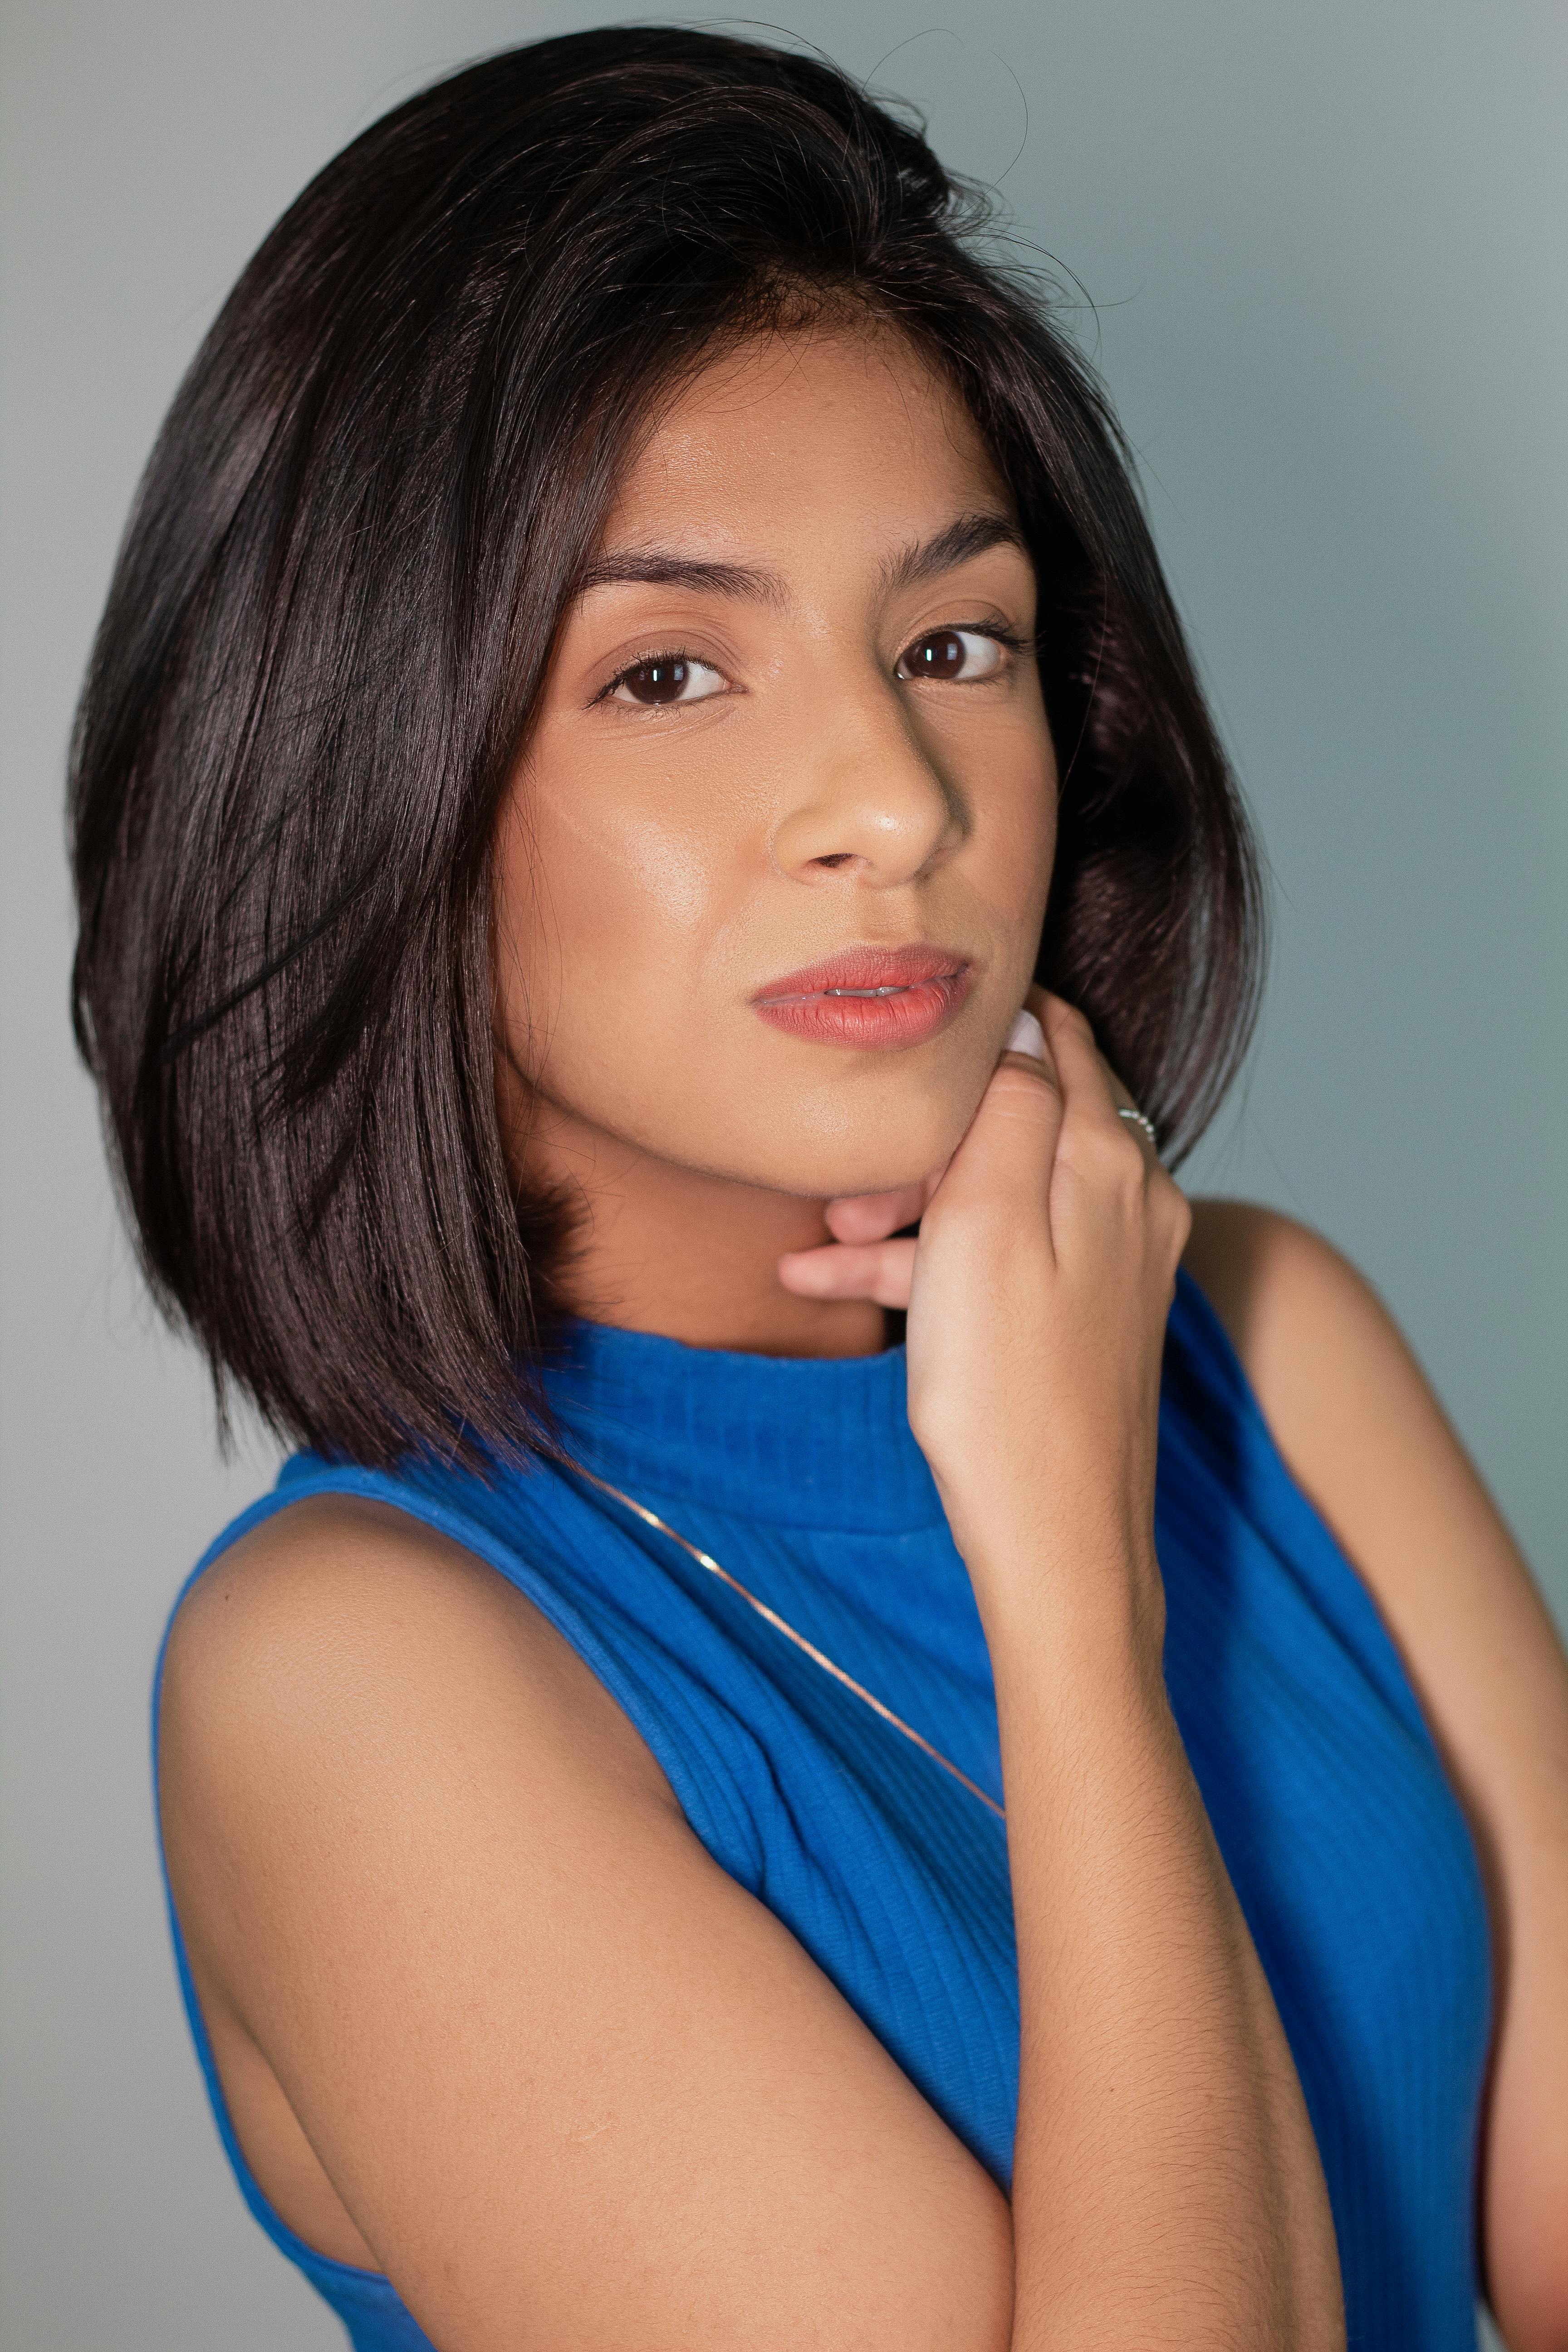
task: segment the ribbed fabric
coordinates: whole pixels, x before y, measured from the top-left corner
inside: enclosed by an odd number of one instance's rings
[[[1487,1917],[1472,1845],[1398,1658],[1363,1588],[1279,1460],[1226,1337],[1196,1286],[1183,1276],[1171,1321],[1162,1407],[1157,1537],[1168,1596],[1166,1681],[1204,1799],[1290,2040],[1324,2165],[1337,2227],[1352,2352],[1474,2352],[1474,2161],[1489,2007]],[[723,1868],[781,1917],[976,2157],[1005,2186],[1010,2173],[1017,2080],[1017,1984],[1004,1828],[981,1804],[673,1546],[583,1481],[543,1465],[484,1480],[425,1462],[382,1475],[297,1457],[195,1571],[272,1511],[324,1489],[390,1502],[464,1544],[524,1592],[576,1649],[648,1742],[696,1833]],[[906,1416],[903,1351],[841,1362],[784,1360],[691,1349],[660,1338],[581,1325],[551,1391],[580,1463],[658,1510],[1000,1800],[999,1750],[988,1655],[970,1587]],[[358,2352],[430,2352],[388,2281],[317,2256],[273,2215],[246,2168],[226,2115],[175,1920],[174,1939],[188,2011],[225,2145],[256,2219],[341,2315]]]

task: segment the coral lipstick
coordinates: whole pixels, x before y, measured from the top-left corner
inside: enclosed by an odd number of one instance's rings
[[[967,956],[921,944],[899,949],[857,947],[767,984],[750,999],[755,1012],[770,1024],[805,1040],[861,1049],[898,1048],[918,1045],[935,1035],[964,1002],[973,976]]]

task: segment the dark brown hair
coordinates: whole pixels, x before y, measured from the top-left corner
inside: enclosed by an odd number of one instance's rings
[[[859,300],[899,327],[959,386],[1009,483],[1040,574],[1042,677],[1062,773],[1059,847],[1038,976],[1080,1005],[1173,1153],[1194,1138],[1233,1074],[1256,1002],[1259,928],[1256,869],[1243,819],[1104,400],[1030,278],[985,258],[982,203],[944,173],[921,138],[825,62],[692,31],[594,31],[494,56],[395,109],[325,168],[270,234],[232,293],[173,404],[135,504],[98,638],[73,739],[71,813],[81,928],[73,997],[79,1047],[100,1085],[114,1157],[154,1295],[205,1349],[222,1406],[236,1381],[279,1431],[370,1464],[426,1441],[468,1455],[526,1440],[563,1235],[559,1210],[509,1180],[494,1108],[489,939],[490,845],[562,613],[593,551],[617,472],[659,392],[721,340],[810,301]]]

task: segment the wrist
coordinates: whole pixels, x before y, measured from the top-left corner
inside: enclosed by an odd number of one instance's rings
[[[1045,1656],[1075,1675],[1092,1666],[1116,1675],[1152,1676],[1163,1686],[1165,1596],[1148,1513],[1131,1497],[1098,1497],[1094,1507],[1080,1510],[1060,1508],[1027,1520],[992,1512],[962,1517],[952,1532],[968,1570],[994,1664],[1019,1654],[1037,1661]]]

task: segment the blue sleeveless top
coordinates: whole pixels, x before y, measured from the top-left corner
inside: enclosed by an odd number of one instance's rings
[[[1368,1594],[1280,1460],[1220,1325],[1184,1274],[1169,1324],[1162,1408],[1156,1531],[1168,1601],[1166,1682],[1199,1787],[1289,2036],[1318,2141],[1336,2222],[1352,2352],[1475,2352],[1475,2145],[1489,2020],[1488,1924],[1472,1843],[1398,1658]],[[967,2147],[1005,2187],[1010,2175],[1017,2079],[1017,1984],[1004,1827],[973,1796],[681,1551],[593,1487],[545,1465],[481,1478],[424,1460],[382,1475],[300,1455],[195,1571],[269,1513],[323,1490],[388,1502],[462,1544],[529,1596],[615,1696],[660,1763],[692,1829],[720,1864],[784,1921]],[[582,1325],[550,1390],[579,1462],[659,1512],[1000,1801],[998,1738],[987,1651],[968,1580],[906,1416],[903,1350],[842,1361],[781,1360],[693,1349],[658,1337]],[[188,2014],[226,2148],[256,2220],[341,2315],[357,2352],[433,2352],[387,2279],[316,2254],[273,2213],[246,2166],[226,2116],[175,1919],[174,1942]]]

